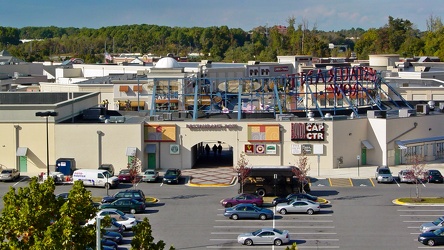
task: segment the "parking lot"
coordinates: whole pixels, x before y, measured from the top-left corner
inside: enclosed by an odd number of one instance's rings
[[[146,195],[158,198],[159,202],[153,206],[147,207],[145,213],[137,214],[138,218],[148,217],[152,227],[153,235],[156,241],[163,240],[168,247],[172,245],[177,249],[235,249],[252,248],[240,245],[236,240],[238,234],[250,232],[263,227],[275,227],[279,229],[285,229],[290,232],[291,242],[296,242],[299,249],[414,249],[431,248],[416,241],[419,234],[419,225],[424,222],[429,222],[444,214],[444,207],[425,207],[399,206],[392,203],[393,198],[415,196],[415,185],[406,183],[380,184],[373,181],[374,185],[367,185],[372,182],[371,178],[341,178],[353,184],[342,186],[335,186],[335,182],[328,179],[312,183],[312,194],[329,200],[331,204],[322,208],[321,213],[312,215],[298,214],[276,215],[274,219],[265,221],[255,220],[244,220],[234,221],[223,216],[223,207],[218,203],[221,199],[233,196],[237,194],[238,185],[223,187],[194,187],[185,185],[185,179],[178,185],[169,185],[157,183],[140,183],[136,188],[143,190]],[[420,185],[420,192],[422,196],[442,196],[443,184],[429,184]],[[28,184],[24,181],[0,183],[0,192],[5,193],[10,186],[20,187]],[[124,242],[119,249],[130,249],[131,232],[124,232]],[[88,188],[94,197],[101,197],[106,195],[106,190],[102,188]],[[56,189],[56,193],[66,192],[71,189],[71,185],[59,185]],[[108,190],[110,195],[120,190],[130,188],[132,185],[122,185],[117,189]],[[285,249],[285,246],[255,246],[254,248],[275,249]],[[432,249],[444,249],[438,246]],[[325,183],[326,185],[313,185]]]

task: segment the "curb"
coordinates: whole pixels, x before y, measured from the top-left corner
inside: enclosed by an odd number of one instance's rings
[[[423,204],[417,203],[412,203],[402,202],[398,200],[400,199],[396,199],[392,200],[392,203],[396,205],[405,206],[444,206],[444,203],[421,203]]]

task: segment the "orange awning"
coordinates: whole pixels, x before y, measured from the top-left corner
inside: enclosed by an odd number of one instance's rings
[[[142,86],[141,85],[137,86],[139,85],[134,85],[133,87],[133,91],[136,92],[142,92],[143,90]]]
[[[128,92],[129,90],[129,86],[124,85],[120,85],[122,86],[119,86],[119,91],[122,92]]]

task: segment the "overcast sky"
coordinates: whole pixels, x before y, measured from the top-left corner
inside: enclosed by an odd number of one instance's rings
[[[230,28],[240,28],[247,31],[259,26],[289,25],[287,21],[290,17],[296,18],[296,24],[300,24],[304,19],[311,30],[315,24],[318,30],[328,31],[355,28],[379,28],[388,23],[388,16],[409,20],[421,30],[426,30],[426,20],[432,15],[440,18],[444,10],[444,0],[319,0],[315,1],[299,0],[158,0],[77,0],[73,1],[53,0],[0,0],[1,11],[0,18],[0,26],[21,28],[27,26],[83,27],[92,28],[137,24],[149,24],[174,27],[205,27],[226,25]]]

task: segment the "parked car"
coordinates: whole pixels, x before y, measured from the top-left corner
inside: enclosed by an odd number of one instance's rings
[[[14,181],[20,178],[20,172],[16,169],[2,169],[0,173],[0,181]]]
[[[68,200],[69,193],[67,192],[63,193],[62,193],[55,195],[56,199],[60,198],[66,201],[67,200]]]
[[[444,178],[440,171],[438,170],[427,170],[425,174],[425,181],[431,183],[442,183],[444,182]]]
[[[420,226],[420,230],[422,233],[432,231],[434,231],[443,227],[444,227],[444,215],[443,217],[439,217],[439,218],[432,222],[424,223]]]
[[[308,200],[292,200],[286,203],[280,203],[276,205],[276,211],[277,211],[282,214],[291,213],[306,213],[312,215],[310,214],[316,213],[320,211],[320,203],[315,202]]]
[[[169,170],[168,168],[164,175],[163,179],[163,183],[170,184],[178,184],[181,176],[181,171],[180,169],[176,169],[170,168]]]
[[[121,233],[120,234],[124,232],[124,228],[123,225],[119,224],[116,219],[112,218],[111,219],[111,224],[103,229],[106,231],[110,231],[115,232]],[[95,225],[96,221],[96,218],[92,218],[86,222],[85,226],[88,226]]]
[[[415,183],[416,181],[416,177],[414,175],[412,170],[406,170],[408,169],[399,171],[398,176],[400,184],[401,183]]]
[[[441,245],[444,244],[444,228],[440,228],[432,232],[427,232],[423,233],[418,236],[418,241],[425,245],[433,246],[437,245]]]
[[[238,235],[237,239],[238,243],[250,246],[256,244],[273,244],[278,246],[284,244],[290,243],[290,238],[289,231],[285,230],[281,230],[274,228],[263,228],[252,232]]]
[[[146,198],[142,190],[138,189],[126,189],[128,190],[123,190],[118,192],[112,196],[107,196],[102,198],[101,202],[104,203],[110,203],[118,199],[123,198],[131,198],[138,201],[145,203],[146,199]]]
[[[231,207],[235,205],[240,204],[247,203],[259,206],[262,206],[263,204],[263,198],[264,197],[253,194],[247,194],[243,193],[245,194],[240,194],[236,196],[231,198],[227,198],[220,201],[221,205],[225,207]]]
[[[307,199],[316,202],[318,201],[318,197],[305,193],[297,193],[293,194],[290,194],[285,197],[278,197],[273,199],[272,202],[273,207],[279,203],[285,203],[291,200],[298,199]]]
[[[121,169],[119,173],[117,177],[118,177],[119,182],[124,183],[128,183],[132,182],[133,178],[134,179],[131,175],[131,173],[129,169]]]
[[[114,176],[115,173],[114,170],[113,164],[102,164],[99,168],[99,169],[106,170],[110,173],[110,176]]]
[[[105,250],[105,249],[108,250],[108,249],[117,250],[118,248],[118,244],[115,242],[109,239],[101,239],[101,241],[102,249]]]
[[[252,204],[239,204],[233,207],[226,208],[224,212],[224,216],[234,220],[241,219],[259,219],[264,220],[268,219],[273,218],[274,214],[270,209],[262,208],[256,206]]]
[[[159,172],[153,169],[149,169],[142,173],[141,178],[142,178],[142,182],[156,182],[158,180],[159,176]]]
[[[107,203],[100,205],[99,209],[114,208],[122,211],[123,212],[128,212],[132,214],[144,212],[145,210],[145,203],[140,202],[131,198],[121,198],[111,203]]]
[[[103,209],[97,212],[97,216],[101,217],[99,218],[104,218],[105,216],[109,216],[112,218],[116,219],[116,221],[124,227],[124,230],[131,229],[136,225],[137,225],[137,221],[134,215],[132,214],[126,214],[121,211],[117,209],[111,209]]]
[[[107,231],[102,235],[102,239],[106,240],[110,240],[119,244],[122,242],[123,238],[122,234],[121,234],[117,232]]]
[[[382,183],[380,182],[387,183],[392,183],[394,179],[393,178],[391,170],[386,166],[378,166],[375,175],[375,177],[378,183]]]

